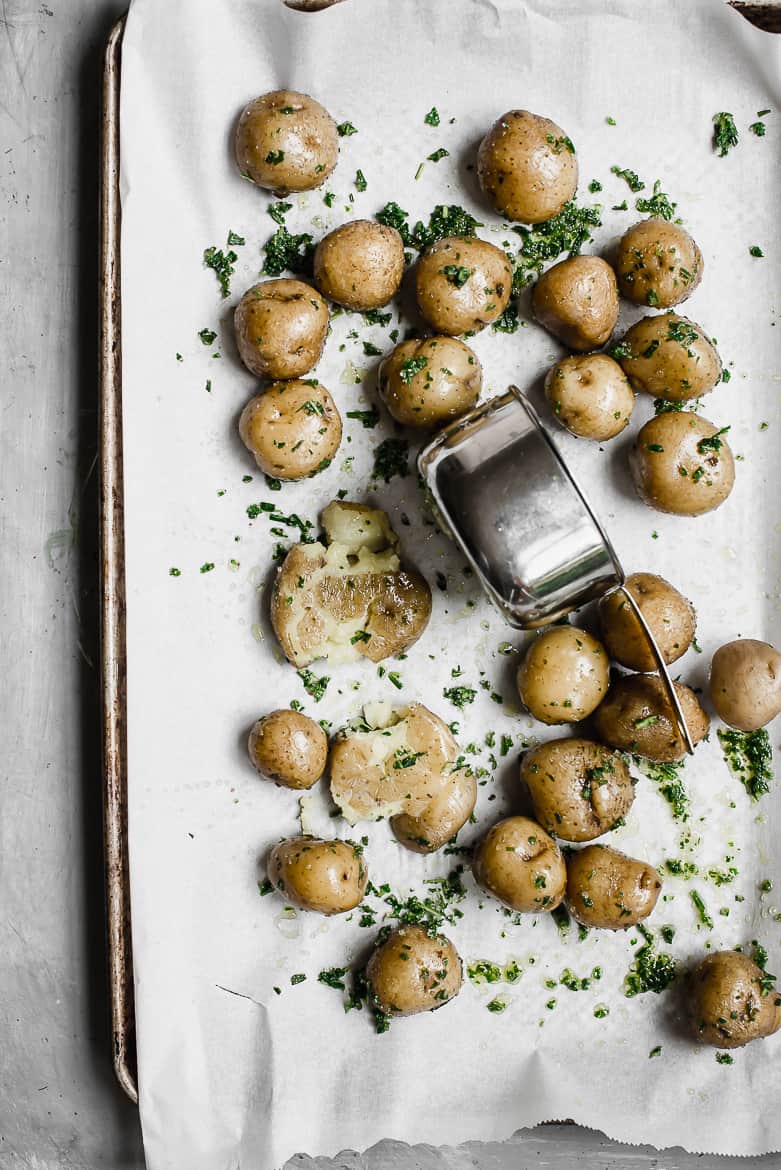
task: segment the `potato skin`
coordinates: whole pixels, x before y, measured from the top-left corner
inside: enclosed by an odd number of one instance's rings
[[[664,881],[657,870],[646,862],[632,858],[608,846],[602,845],[591,845],[568,854],[566,904],[574,919],[589,927],[617,930],[628,928],[647,918],[655,908]]]
[[[462,985],[462,962],[452,942],[443,935],[430,935],[420,927],[413,925],[403,925],[393,932],[386,941],[376,948],[368,962],[366,973],[374,1006],[385,1014],[391,1016],[407,1016],[439,1008],[457,995]]]
[[[630,752],[659,763],[672,763],[683,759],[686,754],[686,747],[677,729],[662,681],[657,675],[635,674],[617,678],[594,716],[594,729],[601,740],[617,750]],[[673,682],[694,745],[700,742],[708,733],[710,720],[693,691],[685,685]]]
[[[354,909],[363,899],[368,879],[368,872],[359,847],[342,840],[324,840],[309,836],[300,836],[281,841],[271,852],[268,864],[268,878],[288,901],[297,907],[327,915],[341,914]]]
[[[746,732],[755,731],[769,723],[781,712],[781,653],[768,643],[753,639],[737,639],[721,646],[713,656],[710,675],[710,693],[713,704],[720,718],[730,726]]]
[[[342,225],[326,235],[317,246],[314,255],[314,280],[321,292],[331,300],[352,310],[365,311],[383,306],[389,302],[398,290],[404,271],[404,250],[401,236],[395,228],[367,220],[355,220]]]
[[[341,418],[332,397],[324,385],[297,380],[274,383],[246,404],[239,421],[239,430],[242,440],[254,457],[259,468],[267,475],[284,480],[297,480],[314,475],[328,466],[339,448],[342,434]]]
[[[527,785],[537,819],[552,836],[575,842],[592,840],[612,829],[626,816],[634,800],[634,787],[625,763],[617,754],[595,742],[580,738],[563,738],[545,743],[527,753],[521,762],[521,778]]]
[[[656,218],[649,218],[636,224],[625,233],[619,244],[616,262],[616,269],[621,293],[632,302],[661,309],[671,307],[685,301],[701,282],[704,265],[702,254],[695,241],[681,226]]]
[[[335,168],[338,158],[338,136],[336,124],[324,107],[308,95],[289,90],[279,90],[264,94],[250,102],[241,115],[236,132],[235,147],[236,160],[241,174],[259,186],[280,195],[316,188],[324,182]]]
[[[437,851],[450,841],[469,819],[474,809],[477,796],[477,781],[473,772],[461,767],[447,778],[442,788],[416,817],[405,812],[393,817],[390,822],[393,833],[402,845],[413,852],[427,854]]]
[[[622,340],[621,348],[628,348],[630,353],[618,359],[633,389],[672,402],[683,402],[706,395],[720,382],[722,375],[722,363],[717,351],[701,327],[687,318],[671,313],[644,317],[630,328]]]
[[[322,728],[308,716],[290,709],[277,709],[258,719],[250,732],[248,746],[250,760],[261,775],[285,787],[298,790],[311,788],[322,776],[327,762],[328,740]]]
[[[571,433],[579,437],[604,442],[621,433],[628,424],[634,407],[635,397],[629,381],[618,363],[607,354],[593,353],[582,355],[571,355],[558,362],[549,370],[545,380],[546,397],[558,421]]]
[[[450,421],[469,411],[478,401],[482,384],[482,369],[478,358],[468,346],[453,336],[436,336],[427,338],[402,341],[381,361],[378,372],[378,388],[381,399],[393,418],[403,425],[420,429],[427,429]]]
[[[608,341],[618,320],[619,312],[618,290],[613,269],[600,257],[579,255],[562,261],[549,268],[537,281],[532,291],[532,309],[538,322],[571,349],[584,352],[597,349]]]
[[[535,913],[554,910],[563,899],[566,885],[566,866],[559,846],[537,822],[523,816],[515,816],[503,820],[491,827],[476,847],[473,859],[473,873],[477,883],[509,908],[522,912]]]
[[[415,287],[418,307],[426,323],[437,333],[453,336],[478,331],[499,318],[507,307],[512,289],[512,268],[506,254],[495,246],[477,238],[463,237],[445,237],[427,248],[420,257],[415,268]],[[462,282],[464,272],[469,273]]]
[[[700,1042],[723,1049],[739,1048],[754,1040],[773,1034],[781,1028],[781,992],[771,988],[763,992],[763,971],[746,955],[733,951],[722,951],[710,954],[691,973],[688,983],[688,1009],[692,1031]]]
[[[257,283],[245,293],[235,310],[234,327],[239,354],[245,366],[258,377],[278,380],[298,378],[310,371],[320,358],[329,326],[329,310],[324,298],[311,286],[294,279],[276,279]]]
[[[684,516],[698,516],[718,508],[729,495],[734,484],[734,458],[726,440],[711,421],[687,411],[662,413],[647,421],[637,435],[629,457],[630,468],[637,492],[644,502],[659,511]],[[719,444],[715,449],[710,440],[714,439]]]
[[[477,171],[480,186],[496,211],[508,219],[530,224],[540,223],[558,214],[575,193],[578,179],[578,163],[571,143],[560,126],[549,119],[524,110],[510,110],[497,120],[483,139],[478,150]]]
[[[607,692],[609,684],[609,662],[605,649],[599,641],[587,632],[574,626],[564,625],[549,628],[533,640],[518,668],[516,679],[520,698],[533,717],[549,725],[581,721],[597,708]]]
[[[666,664],[671,664],[679,659],[690,647],[696,633],[696,615],[692,603],[664,578],[652,573],[640,572],[628,576],[624,588],[630,592],[652,632]],[[621,588],[602,598],[599,608],[602,637],[610,658],[631,670],[646,672],[657,671],[656,662],[644,632]]]

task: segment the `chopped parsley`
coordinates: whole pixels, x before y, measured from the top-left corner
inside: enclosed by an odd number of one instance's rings
[[[749,124],[749,129],[755,136],[760,137],[765,136],[766,130],[765,122],[760,121]]]
[[[230,294],[230,279],[234,273],[234,265],[238,258],[236,253],[232,250],[224,252],[211,245],[203,251],[203,262],[205,266],[213,271],[218,281],[222,297],[227,298]]]
[[[402,770],[414,766],[418,759],[426,754],[426,751],[416,752],[411,752],[407,747],[401,747],[395,751],[393,767],[396,770]]]
[[[697,912],[700,923],[709,930],[712,930],[714,925],[713,920],[709,914],[703,898],[697,890],[693,889],[690,892],[690,898]]]
[[[437,162],[444,158],[449,157],[449,151],[441,147],[431,154],[427,156],[428,161]]]
[[[512,230],[521,237],[521,245],[514,263],[513,291],[517,293],[539,275],[545,263],[556,259],[565,252],[571,257],[579,253],[582,247],[591,237],[591,228],[600,225],[599,207],[578,207],[574,201],[569,201],[559,214],[543,223],[530,227],[516,225]]]
[[[306,233],[292,235],[283,224],[263,247],[264,261],[262,268],[262,273],[276,277],[286,270],[298,274],[310,274],[314,250],[313,237]]]
[[[428,364],[428,360],[425,356],[421,355],[417,357],[409,358],[402,362],[399,372],[399,377],[404,384],[409,385],[412,381],[416,374],[423,370]]]
[[[407,440],[392,438],[386,438],[374,449],[374,462],[372,474],[373,479],[382,479],[386,484],[396,475],[406,477],[409,473],[408,457],[409,447]]]
[[[679,821],[687,821],[689,816],[689,797],[683,781],[683,765],[679,763],[662,763],[643,760],[634,755],[634,762],[652,782],[657,785],[660,793],[668,803],[674,820]],[[651,716],[650,719],[659,718]]]
[[[645,183],[641,180],[635,172],[627,168],[621,168],[616,165],[611,166],[611,172],[621,179],[625,180],[631,191],[635,193],[645,188]]]
[[[508,1002],[506,998],[502,997],[496,997],[486,1004],[487,1011],[494,1013],[501,1013],[507,1008]]]
[[[477,692],[474,688],[463,686],[457,686],[443,689],[443,696],[459,709],[463,710],[465,706],[469,705],[474,702]]]
[[[725,157],[731,148],[735,147],[738,143],[738,133],[732,113],[726,111],[715,114],[713,118],[714,129],[713,134],[713,146],[718,152],[719,157]]]
[[[269,151],[265,157],[265,162],[271,165],[278,165],[285,159],[285,152],[281,149],[276,151]]]
[[[435,127],[440,126],[440,116],[436,107],[433,107],[425,116],[423,120],[425,124]]]
[[[169,570],[169,576],[173,577],[177,577],[181,576],[181,570],[176,567],[171,567]]]
[[[655,950],[653,934],[642,926],[638,927],[646,942],[637,950],[624,982],[624,995],[629,998],[649,992],[659,994],[665,990],[676,977],[677,969],[675,959],[669,953],[660,953]]]
[[[307,976],[303,973],[296,973],[290,976],[290,983],[294,986],[306,981]]]
[[[773,779],[772,768],[772,750],[767,729],[763,728],[750,732],[719,728],[717,734],[725,760],[730,770],[739,778],[750,798],[755,801],[769,791]]]
[[[635,205],[637,210],[643,213],[669,221],[673,220],[678,204],[670,200],[668,195],[661,190],[661,183],[658,179],[654,184],[652,197],[648,198],[637,198]]]
[[[363,192],[366,191],[368,184],[362,170],[358,169],[355,176],[354,185],[359,192]]]
[[[215,567],[215,564],[211,562],[204,562],[200,567],[200,573],[203,574],[213,571]]]
[[[236,233],[232,230],[229,230],[227,237],[227,247],[240,246],[244,246],[246,242],[245,238]]]
[[[364,428],[374,428],[378,423],[380,419],[380,415],[376,408],[373,407],[368,410],[355,410],[346,412],[346,418],[359,420]]]
[[[443,267],[441,271],[448,281],[457,288],[462,288],[472,274],[472,270],[463,266],[450,264]]]
[[[201,341],[204,346],[209,346],[213,344],[217,337],[217,333],[209,328],[205,328],[199,331],[198,335]]]
[[[348,120],[337,125],[337,132],[340,137],[348,137],[358,133],[357,128]]]
[[[714,435],[702,438],[697,444],[697,451],[703,455],[710,451],[717,452],[721,449],[722,445],[721,436],[729,433],[730,427],[726,426],[716,431]]]
[[[764,258],[764,253],[762,248],[757,245],[749,246],[749,253],[752,257],[759,258]]]
[[[399,231],[405,246],[420,251],[446,236],[460,236],[471,237],[475,235],[475,228],[482,225],[462,208],[457,205],[437,205],[431,213],[427,226],[420,220],[411,228],[408,222],[409,214],[395,202],[390,201],[374,216],[376,220]]]
[[[292,208],[293,204],[285,201],[279,201],[269,205],[267,211],[271,218],[280,225],[284,225],[286,212]]]
[[[572,154],[576,153],[574,145],[568,136],[562,136],[556,137],[549,133],[546,137],[546,141],[552,148],[555,154],[560,154],[564,149]]]
[[[319,702],[324,696],[330,680],[329,676],[316,677],[313,672],[308,669],[302,669],[297,672],[306,692],[313,698],[315,702]]]
[[[263,897],[274,892],[274,887],[271,881],[267,878],[258,883],[259,896]]]
[[[349,968],[332,967],[334,968],[322,970],[318,975],[318,981],[331,988],[343,990],[345,989],[344,977],[348,974]]]
[[[734,1064],[734,1059],[728,1052],[720,1051],[715,1054],[715,1061],[722,1065],[730,1065]]]

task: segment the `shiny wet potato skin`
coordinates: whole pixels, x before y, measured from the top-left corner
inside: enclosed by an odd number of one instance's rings
[[[261,775],[285,787],[293,789],[309,789],[322,777],[327,762],[328,740],[322,728],[305,714],[288,709],[277,709],[258,719],[250,733],[248,744],[250,760]]]
[[[605,845],[590,845],[580,850],[571,852],[567,859],[567,878],[566,905],[575,919],[588,927],[618,930],[633,926],[647,918],[655,908],[663,883],[662,877],[654,867]]]
[[[636,490],[645,503],[659,511],[686,516],[702,515],[720,506],[729,495],[734,484],[734,459],[724,433],[709,421],[691,412],[663,413],[649,420],[641,429],[630,452],[629,463]]]
[[[781,653],[768,643],[753,639],[737,639],[721,646],[713,656],[710,675],[710,693],[713,704],[720,718],[731,727],[748,732],[755,731],[769,723],[781,713]]]
[[[478,401],[482,383],[482,370],[478,358],[468,346],[456,338],[447,336],[437,336],[421,339],[410,339],[399,343],[381,362],[378,374],[378,386],[380,397],[393,418],[403,425],[419,429],[428,429],[449,422],[470,410]]]
[[[688,983],[688,1007],[691,1030],[697,1039],[706,1044],[723,1049],[742,1047],[753,1040],[771,1035],[781,1029],[781,994],[765,978],[764,972],[747,956],[734,951],[722,951],[706,956],[690,975]]]
[[[604,648],[598,640],[582,629],[564,625],[550,628],[536,637],[529,647],[517,671],[518,693],[527,710],[537,719],[549,725],[578,721],[587,717],[599,704],[607,692],[609,684],[609,661]]]
[[[279,90],[259,96],[247,106],[239,119],[235,143],[236,160],[241,174],[257,185],[281,195],[319,187],[335,168],[338,157],[338,135],[336,125],[324,107],[308,95],[289,90]]]
[[[599,739],[618,750],[630,752],[661,763],[673,763],[684,758],[687,749],[678,731],[662,680],[657,675],[637,674],[618,677],[594,716],[594,726]],[[675,682],[674,686],[694,745],[703,739],[709,730],[710,720],[693,691],[688,686]]]
[[[619,243],[616,266],[620,292],[629,300],[635,303],[661,309],[672,307],[686,300],[701,282],[704,264],[702,254],[694,239],[680,226],[658,218],[650,218],[640,222],[628,230]]]
[[[239,430],[243,443],[253,455],[258,466],[266,475],[284,480],[296,480],[308,477],[326,468],[334,457],[340,445],[342,433],[341,417],[329,392],[321,383],[312,384],[306,380],[277,381],[247,403],[240,418]]]
[[[427,854],[438,850],[453,839],[473,813],[477,796],[477,781],[474,773],[461,767],[449,776],[441,789],[417,816],[403,813],[393,817],[390,823],[394,835],[405,847],[416,853]]]
[[[508,219],[529,224],[540,223],[558,214],[575,193],[578,179],[578,166],[572,143],[561,127],[549,119],[521,109],[507,112],[496,121],[480,144],[477,161],[478,180],[483,191],[495,210]]]
[[[558,422],[577,437],[604,442],[621,433],[629,423],[634,407],[635,395],[626,376],[618,363],[606,354],[570,355],[557,363],[549,370],[545,380],[545,395]]]
[[[341,840],[324,840],[308,836],[301,836],[282,841],[272,850],[268,865],[268,877],[272,884],[291,903],[297,907],[327,915],[344,913],[353,909],[362,901],[368,879],[368,873],[359,847]]]
[[[523,816],[514,816],[501,821],[492,827],[477,845],[473,858],[473,873],[477,883],[509,908],[520,912],[535,913],[553,910],[563,900],[566,884],[566,866],[559,846],[537,822]]]
[[[622,340],[620,363],[634,390],[673,402],[683,402],[706,395],[720,382],[722,375],[722,362],[715,348],[700,325],[684,317],[672,313],[644,317],[630,328]]]
[[[524,755],[521,765],[521,778],[528,788],[536,818],[552,836],[575,842],[592,840],[614,828],[626,816],[634,800],[634,788],[626,765],[620,756],[598,743],[580,738],[563,738],[543,744]]]
[[[532,308],[537,321],[572,350],[585,352],[597,349],[608,341],[618,320],[619,310],[618,292],[614,270],[599,257],[581,255],[559,262],[547,270],[535,284],[532,294]]]
[[[280,279],[257,283],[245,293],[235,310],[234,325],[238,350],[244,365],[256,376],[275,380],[299,378],[310,371],[320,358],[329,326],[329,310],[324,298],[312,287],[298,280]]]
[[[462,986],[462,967],[461,960],[452,942],[443,935],[430,935],[417,925],[403,925],[396,930],[373,953],[368,963],[366,973],[374,1006],[388,1016],[406,1016],[437,1009],[456,996]]]
[[[389,302],[398,290],[404,271],[404,251],[401,236],[396,229],[369,220],[356,220],[338,227],[326,235],[316,248],[314,256],[314,280],[321,292],[331,300],[352,310],[365,311],[383,306]]]
[[[624,588],[631,593],[652,633],[665,661],[669,665],[678,660],[690,647],[696,633],[696,616],[692,603],[664,578],[652,573],[641,572],[629,575]],[[622,589],[617,589],[599,601],[599,611],[602,637],[610,658],[629,669],[644,672],[656,671],[657,665],[644,631]]]
[[[432,245],[420,256],[415,269],[415,289],[419,311],[429,327],[437,333],[453,336],[478,331],[498,319],[507,307],[512,289],[512,268],[506,254],[493,245],[472,237],[445,237]]]

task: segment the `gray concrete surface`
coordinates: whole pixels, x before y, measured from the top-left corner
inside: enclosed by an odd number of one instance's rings
[[[0,569],[0,660],[2,664],[0,786],[0,1168],[111,1170],[144,1166],[137,1113],[114,1083],[110,1061],[104,955],[96,574],[97,302],[96,295],[99,84],[103,40],[125,4],[121,0],[0,0]],[[621,1147],[592,1132],[552,1125],[503,1143],[441,1150],[385,1142],[369,1151],[316,1161],[304,1156],[291,1160],[288,1170],[414,1170],[515,1170],[536,1165],[561,1169],[641,1166],[680,1170],[696,1166],[781,1168],[779,1156],[749,1161],[706,1158]]]

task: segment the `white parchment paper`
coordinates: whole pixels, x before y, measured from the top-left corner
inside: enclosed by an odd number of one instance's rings
[[[312,93],[359,133],[343,139],[330,210],[319,192],[293,198],[287,226],[316,235],[396,199],[415,219],[440,202],[461,204],[481,219],[484,239],[518,241],[481,203],[472,168],[478,138],[502,111],[519,105],[554,117],[577,143],[583,202],[602,202],[603,224],[588,249],[604,253],[635,218],[634,196],[609,167],[630,167],[671,195],[706,256],[704,282],[684,308],[715,337],[733,375],[703,405],[704,415],[726,426],[739,461],[736,489],[720,511],[692,521],[655,514],[636,500],[626,470],[627,436],[602,449],[567,436],[544,414],[628,566],[668,575],[698,606],[700,655],[692,651],[679,663],[684,680],[702,687],[712,650],[730,637],[779,637],[778,140],[781,124],[777,44],[715,0],[689,1],[350,0],[318,15],[293,12],[272,0],[135,0],[124,36],[122,89],[123,343],[128,609],[130,845],[141,1111],[149,1170],[270,1170],[297,1151],[329,1154],[387,1137],[436,1143],[505,1137],[520,1126],[569,1117],[623,1140],[721,1153],[758,1153],[781,1148],[781,1036],[755,1044],[726,1066],[682,1036],[677,992],[624,998],[622,982],[637,947],[637,932],[560,936],[551,919],[528,917],[516,925],[469,886],[462,921],[448,930],[465,960],[518,961],[524,972],[517,985],[467,986],[445,1011],[397,1023],[377,1037],[365,1011],[345,1014],[341,994],[317,982],[318,971],[359,957],[374,934],[352,921],[286,916],[278,898],[257,896],[264,855],[277,838],[300,830],[298,799],[258,780],[245,759],[245,733],[258,714],[294,699],[338,727],[367,699],[421,700],[460,725],[460,741],[487,772],[467,844],[503,813],[518,807],[517,757],[523,738],[554,735],[520,714],[514,694],[515,657],[498,651],[511,634],[462,572],[461,557],[423,517],[415,475],[371,485],[372,448],[393,430],[386,416],[375,431],[347,418],[342,449],[326,473],[272,495],[237,438],[236,417],[257,384],[236,359],[231,308],[260,271],[263,244],[276,226],[265,212],[270,199],[238,176],[230,151],[234,121],[247,99],[281,84]],[[316,706],[276,652],[263,609],[277,535],[246,507],[266,499],[312,520],[340,488],[388,507],[408,555],[434,584],[434,617],[425,636],[398,666],[400,693],[369,664],[333,669],[326,696]],[[676,926],[672,949],[684,968],[712,947],[764,942],[774,971],[781,965],[779,793],[753,805],[726,769],[714,734],[685,768],[692,809],[688,845],[653,783],[641,779],[632,813],[610,843],[656,864],[681,856],[699,867],[689,883],[670,876],[651,924]],[[372,405],[375,358],[364,356],[364,339],[386,351],[390,326],[367,328],[355,314],[338,316],[316,375],[332,390],[342,413]],[[514,336],[485,332],[474,339],[489,395],[515,380],[540,402],[540,376],[563,351],[529,320]],[[368,828],[370,874],[403,894],[452,869],[459,857],[421,858],[398,848],[385,824]],[[228,301],[200,260],[205,246],[224,247],[229,228],[244,237]],[[717,158],[710,145],[712,115],[732,110],[742,139],[727,158]],[[303,822],[314,831],[349,835],[321,795],[310,800]],[[457,665],[479,697],[462,715],[442,696]],[[493,767],[484,743],[488,731],[513,737],[513,749]],[[597,966],[603,977],[577,993],[559,983],[564,968],[586,976]],[[699,925],[690,890],[699,890],[716,925]],[[740,871],[732,883],[718,887],[707,871],[733,865]],[[748,132],[758,110],[770,107],[765,139]],[[501,1015],[485,1010],[498,991],[510,1001]],[[632,431],[651,413],[650,401],[638,401]],[[450,154],[438,163],[419,164],[440,146]],[[433,104],[441,111],[439,128],[423,123]],[[219,333],[208,349],[197,337],[203,327]]]

